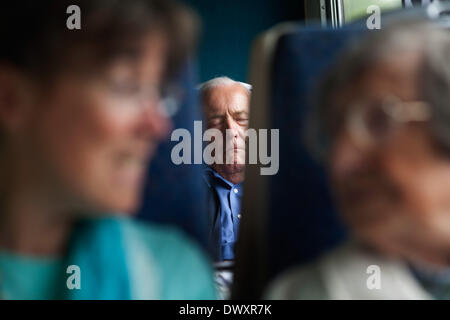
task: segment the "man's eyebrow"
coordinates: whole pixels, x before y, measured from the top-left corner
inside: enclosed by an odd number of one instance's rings
[[[248,116],[248,112],[246,111],[236,111],[238,112],[233,112],[233,116],[237,116],[244,115]]]

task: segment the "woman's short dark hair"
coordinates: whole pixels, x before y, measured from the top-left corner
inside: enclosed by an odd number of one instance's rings
[[[69,67],[78,67],[75,62],[85,63],[88,59],[82,59],[88,55],[94,65],[98,66],[121,54],[123,50],[132,50],[139,45],[140,40],[152,30],[162,31],[168,40],[169,48],[167,66],[166,70],[169,75],[175,71],[194,46],[197,30],[197,25],[192,13],[183,6],[170,0],[5,0],[0,2],[0,64],[7,64],[40,77],[51,76]],[[66,11],[70,5],[77,5],[81,12],[81,30],[68,30],[66,23],[70,15]]]

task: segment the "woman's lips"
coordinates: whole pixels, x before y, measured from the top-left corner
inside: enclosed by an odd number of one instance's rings
[[[140,183],[144,177],[145,170],[147,166],[148,162],[146,159],[140,158],[131,157],[120,161],[115,177],[116,177],[115,181],[119,186],[126,187],[134,187]]]
[[[156,150],[156,144],[150,144],[143,148],[138,152],[122,154],[118,159],[117,164],[118,175],[116,176],[118,180],[117,182],[126,185],[130,185],[138,183],[144,178],[145,173],[154,154]]]

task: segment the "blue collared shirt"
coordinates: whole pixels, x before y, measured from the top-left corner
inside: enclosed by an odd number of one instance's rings
[[[241,220],[241,203],[243,191],[243,183],[233,184],[221,176],[212,169],[208,167],[205,172],[207,182],[216,193],[218,201],[215,224],[220,224],[220,228],[212,228],[220,232],[221,245],[220,252],[220,260],[234,260],[234,247],[237,240],[240,218]]]

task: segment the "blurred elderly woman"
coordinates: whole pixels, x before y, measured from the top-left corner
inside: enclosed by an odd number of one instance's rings
[[[194,21],[186,10],[170,1],[158,0],[109,1],[104,0],[54,1],[17,0],[0,2],[0,17],[0,148],[0,297],[9,299],[199,299],[215,297],[210,268],[200,251],[182,235],[172,229],[140,224],[125,217],[139,206],[139,194],[147,163],[151,158],[159,141],[167,135],[170,123],[161,106],[161,91],[168,79],[186,57],[193,42]],[[81,29],[69,30],[66,25],[67,8],[74,3],[81,9]]]
[[[290,271],[275,282],[269,290],[268,297],[280,299],[403,299],[450,298],[450,32],[436,25],[426,22],[408,20],[390,25],[381,31],[373,33],[341,57],[323,81],[316,115],[319,149],[327,162],[335,199],[352,236],[350,241],[312,263]]]

